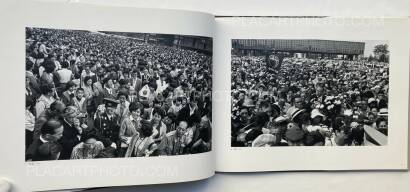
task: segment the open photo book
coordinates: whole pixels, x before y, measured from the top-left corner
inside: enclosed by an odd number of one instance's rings
[[[172,10],[146,9],[28,1],[16,7],[13,20],[2,29],[2,73],[2,113],[0,175],[14,183],[14,191],[36,191],[130,185],[139,185],[184,182],[210,178],[217,172],[315,171],[320,170],[407,170],[409,89],[410,33],[410,18],[248,17],[218,17],[205,13]]]

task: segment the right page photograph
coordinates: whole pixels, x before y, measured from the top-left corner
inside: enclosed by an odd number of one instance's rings
[[[355,40],[349,41],[314,39],[232,39],[231,64],[231,136],[231,147],[267,147],[296,146],[367,146],[371,145],[382,146],[388,144],[388,130],[389,54],[389,46],[388,41],[378,40]]]
[[[408,19],[323,18],[270,18],[232,17],[217,19],[218,26],[217,30],[216,49],[215,62],[222,66],[216,73],[216,82],[224,82],[217,85],[218,100],[216,126],[220,132],[217,136],[217,171],[237,172],[248,171],[324,170],[407,169],[407,146],[409,39]]]

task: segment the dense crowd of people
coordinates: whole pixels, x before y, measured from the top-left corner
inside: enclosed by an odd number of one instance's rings
[[[135,38],[98,32],[36,28],[26,28],[26,117],[25,121],[26,141],[26,161],[128,157],[165,156],[201,153],[211,150],[211,120],[212,57],[199,51],[147,41]]]
[[[387,137],[388,114],[389,68],[388,63],[358,59],[354,60],[321,58],[316,59],[300,58],[288,56],[282,57],[283,61],[274,56],[242,56],[232,55],[232,75],[231,94],[232,98],[231,135],[231,146],[235,147],[286,146],[355,146],[368,145],[365,130],[369,129],[378,131]],[[375,145],[381,144],[373,141]]]

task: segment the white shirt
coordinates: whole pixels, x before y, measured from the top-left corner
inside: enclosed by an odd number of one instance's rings
[[[57,61],[54,61],[56,69],[55,67],[55,70],[60,70],[62,68],[60,62],[56,60]]]
[[[134,91],[135,89],[136,84],[137,80],[137,78],[132,78],[131,87],[130,85],[130,90]]]
[[[186,144],[189,144],[193,139],[194,133],[194,129],[193,127],[189,127],[188,129],[187,127],[187,130],[185,134],[186,140]]]
[[[39,69],[39,76],[41,77],[45,69],[43,66],[40,66]]]
[[[72,77],[72,71],[64,68],[58,71],[57,72],[58,75],[60,80],[59,79],[60,83],[66,83],[70,81]]]
[[[56,100],[52,97],[49,98],[43,95],[41,95],[39,99],[38,99],[36,104],[35,107],[36,113],[36,117],[39,117],[40,115],[44,110],[49,108],[51,104],[52,103]]]
[[[111,88],[109,88],[105,87],[105,89],[109,92],[107,93],[112,94],[112,92],[113,92]]]
[[[87,76],[95,76],[95,73],[91,72],[91,70],[88,74],[84,69],[81,74],[81,78],[82,76],[83,78]]]
[[[179,71],[175,70],[170,72],[171,76],[172,77],[176,77],[178,73],[178,72]]]
[[[195,108],[191,108],[191,106],[189,106],[190,112],[190,116],[192,116],[194,114],[196,107]]]
[[[157,87],[156,92],[159,93],[163,92],[168,86],[168,82],[167,84],[166,81],[158,80],[155,82],[157,83]]]
[[[39,48],[39,52],[44,53],[48,52],[46,50],[46,46],[44,44],[40,44]]]
[[[174,93],[175,96],[180,97],[185,96],[185,95],[184,91],[180,85],[179,87],[175,88]]]
[[[26,110],[25,115],[25,129],[30,131],[34,131],[35,118],[33,114],[28,110]]]

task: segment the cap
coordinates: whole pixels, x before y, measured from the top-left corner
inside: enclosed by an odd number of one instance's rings
[[[255,105],[253,100],[249,98],[246,98],[244,101],[243,106],[246,107],[254,107],[257,105]]]
[[[114,107],[112,108],[118,107],[116,106],[120,103],[116,100],[111,98],[104,98],[104,102],[106,107]]]

